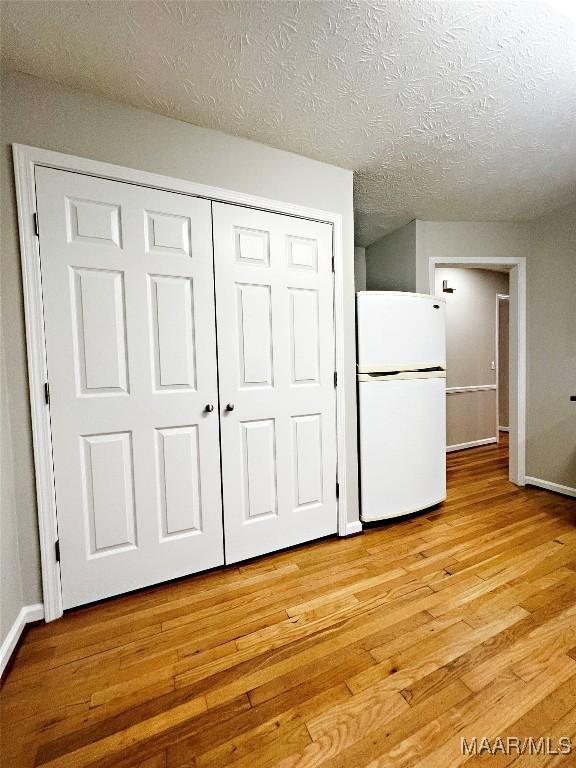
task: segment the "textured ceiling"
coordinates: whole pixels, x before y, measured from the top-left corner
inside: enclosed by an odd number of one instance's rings
[[[528,219],[576,199],[576,16],[569,13],[576,0],[500,2],[407,0],[374,2],[369,0],[305,1],[212,0],[203,2],[94,0],[19,2],[2,0],[2,49],[5,66],[202,126],[211,127],[355,170],[356,243],[365,245],[411,219]],[[565,1],[566,16],[557,9]]]

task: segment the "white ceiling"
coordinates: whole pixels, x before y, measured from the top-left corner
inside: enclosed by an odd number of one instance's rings
[[[576,200],[576,27],[575,0],[520,0],[514,2],[402,0],[270,1],[247,0],[188,2],[156,0],[1,1],[3,65],[198,125],[214,128],[355,170],[356,243],[365,245],[413,218],[433,219],[523,220]],[[566,15],[557,9],[565,2]]]

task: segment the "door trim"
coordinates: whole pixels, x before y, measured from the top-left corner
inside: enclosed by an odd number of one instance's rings
[[[500,443],[500,431],[505,431],[500,428],[500,361],[499,356],[500,334],[500,316],[501,302],[505,301],[509,302],[510,297],[509,294],[504,294],[496,293],[496,300],[495,335],[495,361],[496,383],[496,434],[497,442]],[[505,432],[510,430],[507,426]]]
[[[509,287],[510,310],[509,347],[510,370],[509,385],[510,405],[509,409],[510,445],[509,479],[518,486],[526,485],[526,336],[527,332],[526,309],[527,294],[526,279],[526,257],[467,257],[429,257],[428,265],[429,292],[434,295],[435,285],[435,268],[443,266],[470,268],[478,267],[486,269],[504,267],[508,269],[510,282]]]
[[[346,473],[348,454],[355,449],[355,442],[347,437],[345,402],[350,383],[345,375],[344,357],[344,276],[342,222],[341,214],[319,210],[246,194],[144,171],[20,144],[13,144],[13,152],[22,270],[29,383],[43,592],[45,620],[50,622],[63,614],[59,563],[56,559],[55,546],[58,539],[50,417],[45,398],[47,375],[39,247],[34,226],[34,216],[36,212],[35,169],[37,165],[188,195],[331,224],[333,228],[335,345],[335,362],[338,384],[336,391],[337,468],[340,493],[337,500],[338,534],[343,537],[357,532],[357,525],[347,522],[349,485]]]

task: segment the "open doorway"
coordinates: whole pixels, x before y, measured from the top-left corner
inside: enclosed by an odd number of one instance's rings
[[[508,478],[518,485],[525,485],[525,360],[526,338],[525,308],[526,300],[525,259],[516,257],[512,259],[493,257],[471,259],[449,257],[430,259],[429,280],[430,292],[445,297],[447,309],[447,449],[449,453],[498,444],[509,457]],[[509,329],[505,332],[505,320]]]

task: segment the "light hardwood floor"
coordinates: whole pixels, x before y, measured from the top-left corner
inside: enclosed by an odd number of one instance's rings
[[[449,498],[443,506],[426,514],[370,529],[355,538],[327,540],[75,611],[56,623],[30,629],[1,692],[3,765],[18,768],[36,766],[177,768],[194,767],[311,766],[437,768],[452,766],[576,766],[576,512],[574,500],[536,489],[518,489],[507,481],[505,444],[449,454]],[[461,755],[460,738],[508,736],[572,736],[575,755],[561,758],[468,757]]]

